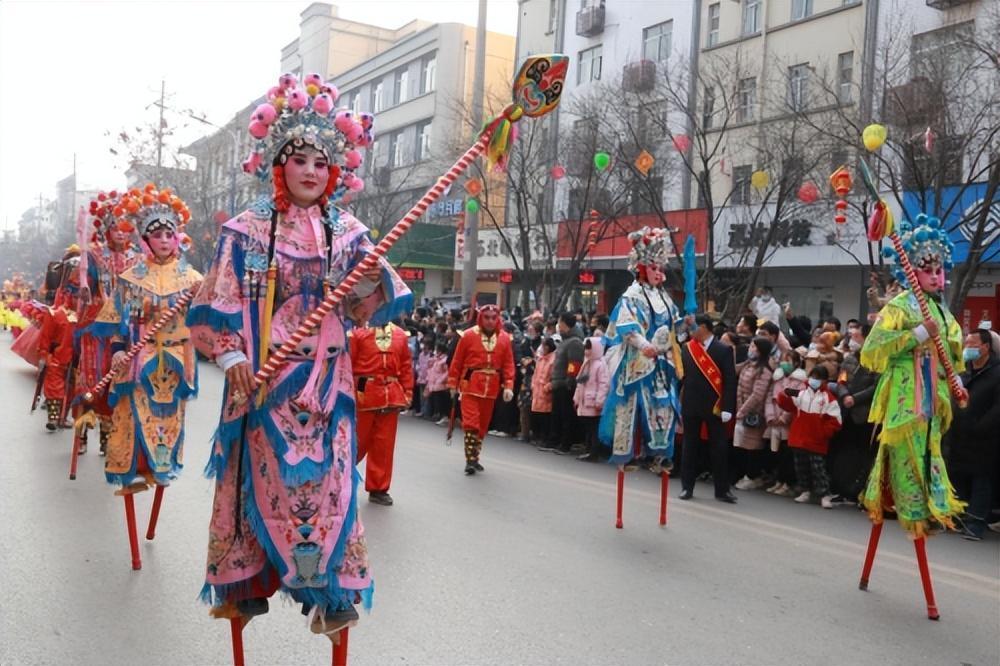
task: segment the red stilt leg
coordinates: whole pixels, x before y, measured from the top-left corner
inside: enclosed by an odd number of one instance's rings
[[[155,491],[152,509],[146,535],[146,540],[153,540],[155,536],[155,530],[160,510],[164,489],[165,487],[161,485],[157,485]]]
[[[873,523],[862,573],[858,588],[862,590],[867,590],[871,571],[882,530],[884,523]]]
[[[74,429],[74,434],[71,455],[71,464],[69,476],[69,480],[75,480],[77,471],[79,451],[80,441],[80,436]]]
[[[347,666],[348,658],[348,637],[349,629],[345,627],[339,633],[337,642],[333,644],[333,653],[332,662],[333,666]]]
[[[242,636],[243,625],[240,617],[230,618],[231,626],[231,632],[233,656],[233,662],[234,666],[244,666],[244,660]]]
[[[667,523],[667,508],[669,485],[669,475],[667,471],[661,471],[661,488],[660,509],[659,524],[664,527]]]
[[[915,540],[914,543],[922,585],[926,601],[928,618],[932,620],[939,620],[940,616],[934,595],[926,553],[926,538],[922,537]]]
[[[137,570],[141,569],[141,561],[139,551],[136,524],[134,502],[133,494],[130,493],[123,495],[125,504],[127,528],[132,560],[132,569]]]
[[[623,512],[623,503],[624,481],[625,476],[624,469],[620,467],[617,474],[617,500],[616,523],[616,528],[620,530],[623,526],[622,514]]]

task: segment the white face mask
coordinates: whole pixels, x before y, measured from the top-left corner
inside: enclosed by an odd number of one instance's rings
[[[808,385],[814,390],[819,390],[822,384],[822,380],[815,378],[808,378]]]
[[[861,347],[861,343],[860,343],[852,339],[848,343],[848,348],[853,352],[857,352]]]
[[[768,303],[772,300],[772,296],[766,294],[762,294],[760,298],[761,302],[766,303]]]

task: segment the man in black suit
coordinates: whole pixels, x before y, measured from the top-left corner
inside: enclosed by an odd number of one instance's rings
[[[725,424],[732,420],[735,411],[737,380],[733,350],[713,336],[713,321],[708,315],[698,315],[695,319],[695,328],[688,343],[682,345],[683,382],[681,397],[681,413],[684,431],[682,463],[682,492],[679,497],[684,500],[692,499],[697,473],[698,454],[703,424],[707,431],[711,454],[716,500],[736,504],[736,497],[730,492],[727,466],[728,452]],[[721,386],[708,380],[706,373],[713,377],[721,377]],[[706,351],[708,359],[699,364],[695,356],[703,357],[702,350]]]

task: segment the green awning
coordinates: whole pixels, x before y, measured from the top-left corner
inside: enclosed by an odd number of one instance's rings
[[[417,268],[450,270],[454,269],[454,260],[456,233],[455,227],[418,222],[389,251],[387,257],[391,265]]]

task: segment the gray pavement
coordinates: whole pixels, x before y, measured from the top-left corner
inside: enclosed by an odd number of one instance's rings
[[[858,591],[857,582],[869,527],[863,515],[849,508],[827,511],[758,492],[742,493],[735,508],[712,501],[710,486],[699,485],[694,502],[675,501],[679,483],[672,484],[669,526],[657,526],[659,481],[648,473],[630,474],[626,485],[625,530],[614,530],[614,470],[536,451],[523,443],[489,437],[482,457],[487,473],[464,478],[461,440],[446,448],[443,428],[403,416],[397,445],[393,508],[360,503],[376,581],[375,610],[351,633],[350,664],[871,664],[1000,665],[1000,538],[970,544],[951,534],[934,538],[928,548],[942,621],[927,621],[912,547],[895,524],[887,524],[868,593]],[[143,569],[131,571],[122,502],[104,482],[96,446],[82,459],[77,481],[68,481],[70,433],[46,434],[41,411],[28,417],[34,373],[9,351],[8,333],[0,337],[0,525],[4,530],[0,552],[0,664],[231,664],[227,623],[211,620],[196,597],[202,584],[212,486],[201,474],[219,407],[221,372],[203,364],[201,398],[190,404],[185,473],[166,493],[155,542],[142,542]],[[244,634],[248,664],[329,664],[329,642],[309,633],[296,607],[274,600],[270,614],[252,621]],[[136,496],[140,533],[144,530],[153,493]]]

